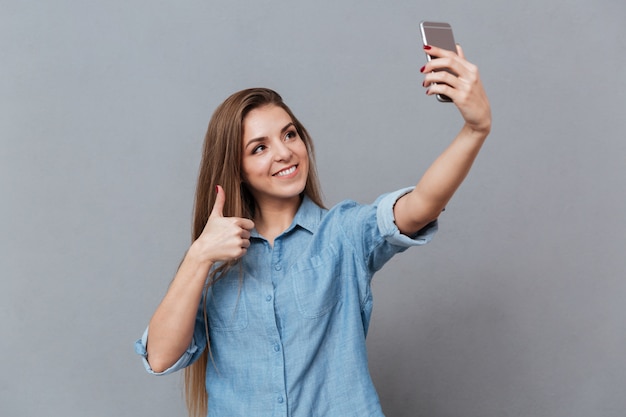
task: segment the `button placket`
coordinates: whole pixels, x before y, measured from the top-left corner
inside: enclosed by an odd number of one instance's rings
[[[271,333],[277,337],[271,337],[269,348],[272,351],[273,361],[276,365],[274,371],[276,386],[274,400],[280,414],[287,414],[286,386],[286,382],[284,378],[285,372],[285,359],[283,353],[283,349],[280,330],[280,319],[275,308],[274,304],[277,300],[276,288],[283,280],[284,269],[281,262],[282,254],[282,247],[280,237],[274,241],[272,251],[271,260],[269,264],[272,289],[266,293],[265,298],[268,309],[271,305],[271,312],[274,318]]]

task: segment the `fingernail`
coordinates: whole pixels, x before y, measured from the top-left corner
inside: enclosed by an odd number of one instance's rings
[[[431,48],[431,46],[429,45],[424,45],[423,49],[426,50],[430,50]]]
[[[216,193],[219,193],[219,186],[216,185],[215,189]]]
[[[425,91],[427,92],[424,94],[429,95],[430,90],[429,89]]]
[[[426,83],[427,82],[423,81],[422,86],[425,87],[426,87]]]
[[[421,66],[420,72],[423,73],[425,69],[425,66],[423,66],[422,68]]]

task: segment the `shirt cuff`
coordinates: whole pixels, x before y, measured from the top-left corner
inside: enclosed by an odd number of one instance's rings
[[[438,229],[438,221],[435,220],[424,227],[414,235],[410,237],[401,233],[395,223],[393,209],[399,198],[412,191],[415,187],[408,187],[384,195],[379,198],[377,209],[377,222],[381,235],[391,244],[404,247],[424,245],[430,242]]]
[[[153,371],[147,359],[147,340],[149,327],[147,327],[144,332],[142,338],[135,342],[135,352],[142,357],[142,361],[145,368],[148,373],[154,375],[166,375],[177,371],[189,365],[198,349],[194,340],[183,354],[178,360],[177,362],[167,369],[161,372],[157,372]]]

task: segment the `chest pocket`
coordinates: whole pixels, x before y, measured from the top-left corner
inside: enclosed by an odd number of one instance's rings
[[[239,278],[240,274],[236,267],[232,272],[223,277],[211,286],[208,292],[207,303],[207,313],[209,322],[210,330],[215,331],[240,331],[244,329],[248,326],[248,315],[246,306],[244,293],[245,289],[243,283]]]
[[[329,246],[317,255],[298,261],[292,268],[291,273],[294,293],[299,312],[306,318],[313,319],[323,316],[330,312],[342,297],[342,273],[341,264],[338,260],[338,255],[333,247]]]

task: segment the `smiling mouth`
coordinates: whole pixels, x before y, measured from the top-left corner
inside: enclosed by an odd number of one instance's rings
[[[273,176],[281,177],[289,175],[295,172],[297,168],[297,165],[294,165],[290,167],[273,174]]]

